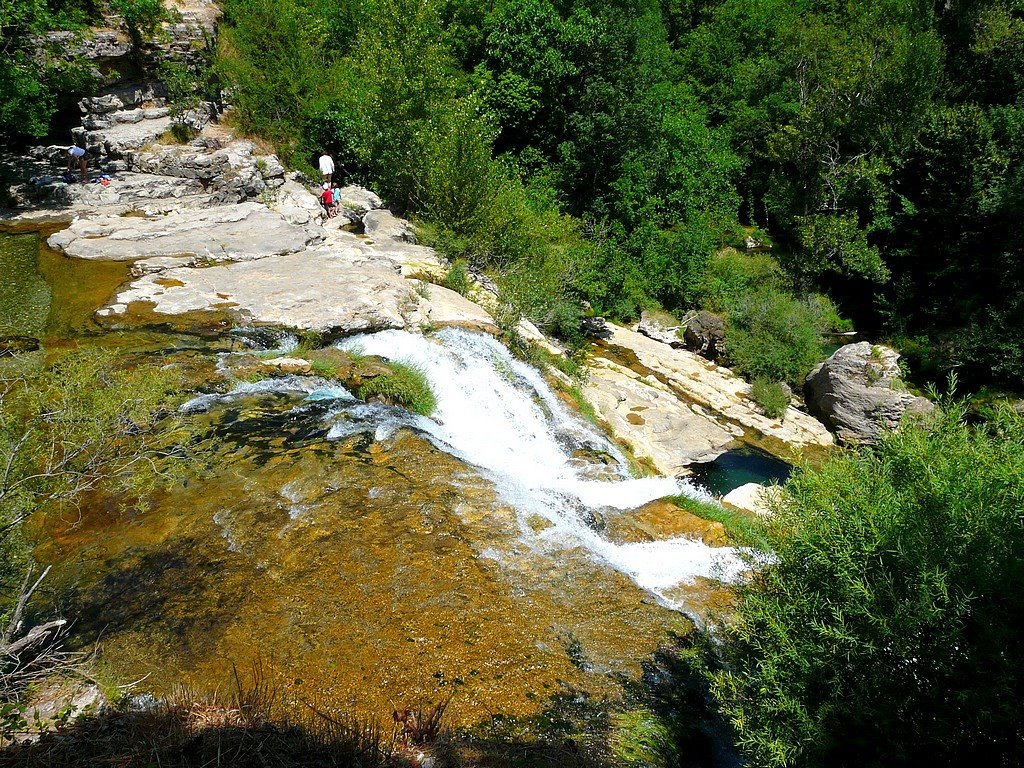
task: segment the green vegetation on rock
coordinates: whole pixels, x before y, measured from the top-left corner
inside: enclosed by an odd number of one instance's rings
[[[383,400],[391,404],[406,407],[424,416],[429,416],[437,406],[436,398],[423,371],[416,366],[396,361],[386,363],[392,372],[375,376],[365,382],[359,389],[359,397],[364,400],[375,398]]]
[[[780,419],[784,416],[790,400],[790,396],[785,384],[763,377],[759,377],[754,379],[751,385],[751,397],[768,417]]]

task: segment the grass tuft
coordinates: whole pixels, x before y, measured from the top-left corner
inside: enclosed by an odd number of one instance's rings
[[[361,386],[358,394],[361,399],[366,400],[375,397],[391,404],[408,408],[421,415],[428,416],[436,409],[437,401],[423,370],[413,365],[399,362],[389,362],[392,373],[374,377]]]
[[[736,544],[766,551],[770,549],[763,522],[755,515],[730,508],[712,501],[702,501],[686,496],[676,496],[669,499],[675,505],[704,519],[721,523],[731,541]]]

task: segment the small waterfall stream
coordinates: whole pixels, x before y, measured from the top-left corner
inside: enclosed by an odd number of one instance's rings
[[[565,407],[535,369],[513,358],[504,346],[491,337],[449,328],[430,338],[402,331],[387,331],[349,338],[338,344],[344,350],[379,356],[419,367],[426,375],[438,401],[432,418],[412,417],[411,423],[393,423],[391,427],[416,426],[440,449],[477,468],[494,483],[501,496],[519,512],[524,539],[537,546],[583,547],[655,594],[699,576],[733,580],[746,568],[735,549],[710,547],[688,538],[618,545],[605,539],[586,522],[603,509],[630,509],[669,495],[682,494],[707,498],[687,481],[673,478],[629,478],[624,457],[604,436]],[[617,460],[615,479],[594,479],[591,468],[572,457],[577,450],[607,453]],[[359,428],[351,405],[338,415],[329,437],[340,438]],[[529,515],[539,515],[552,524],[538,535],[525,521]],[[356,410],[374,407],[360,404]]]

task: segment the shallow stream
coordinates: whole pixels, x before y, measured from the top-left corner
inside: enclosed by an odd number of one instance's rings
[[[553,697],[572,692],[614,699],[656,649],[691,626],[685,615],[694,579],[734,578],[743,567],[736,552],[679,536],[608,537],[604,523],[663,496],[698,491],[672,478],[631,478],[616,447],[563,403],[538,373],[488,337],[450,329],[428,337],[392,331],[348,339],[339,345],[352,352],[416,364],[426,373],[439,402],[431,419],[378,403],[363,403],[335,383],[313,377],[284,377],[246,384],[225,374],[234,356],[268,344],[288,346],[287,338],[229,333],[206,337],[150,330],[104,330],[91,317],[128,275],[127,265],[72,261],[50,251],[31,235],[0,235],[0,334],[40,337],[45,355],[72,343],[115,346],[126,355],[157,355],[188,372],[200,392],[182,409],[191,418],[209,421],[217,437],[217,458],[209,475],[155,497],[146,513],[120,513],[115,499],[92,496],[75,509],[48,510],[31,521],[39,560],[55,566],[49,594],[52,605],[75,618],[74,639],[83,646],[101,639],[101,665],[115,680],[143,679],[138,690],[167,693],[180,683],[200,689],[226,683],[232,662],[245,666],[257,653],[266,658],[287,696],[358,714],[388,715],[392,707],[437,700],[453,689],[452,723],[538,713]]]

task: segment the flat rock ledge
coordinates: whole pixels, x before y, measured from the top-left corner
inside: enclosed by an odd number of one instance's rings
[[[741,429],[718,423],[709,413],[682,400],[666,385],[608,360],[596,358],[590,363],[588,380],[584,393],[599,415],[611,428],[614,433],[629,443],[635,455],[649,459],[660,473],[673,476],[685,474],[689,464],[709,461],[724,453],[732,442],[744,433]]]
[[[116,261],[128,261],[164,257],[240,261],[298,252],[323,239],[322,230],[314,226],[293,224],[260,203],[251,202],[197,210],[180,210],[156,217],[102,215],[74,220],[68,228],[48,238],[49,245],[77,258]]]
[[[112,304],[98,311],[99,317],[111,323],[156,324],[194,319],[200,323],[204,315],[228,316],[237,324],[271,325],[335,335],[344,335],[388,329],[438,328],[451,326],[496,333],[497,326],[486,311],[454,292],[437,285],[423,286],[402,277],[399,265],[385,258],[367,258],[359,249],[331,244],[308,249],[304,251],[205,267],[173,266],[141,275],[117,295]],[[144,269],[152,263],[143,262],[135,266]]]
[[[609,423],[617,435],[633,445],[636,455],[648,457],[661,473],[679,475],[692,463],[710,461],[725,452],[737,438],[744,436],[748,430],[769,439],[769,446],[788,449],[827,448],[834,444],[833,436],[821,422],[791,406],[781,421],[764,416],[750,398],[750,385],[732,373],[687,350],[675,348],[636,332],[609,324],[611,333],[589,365],[590,377],[586,393],[600,417]]]

